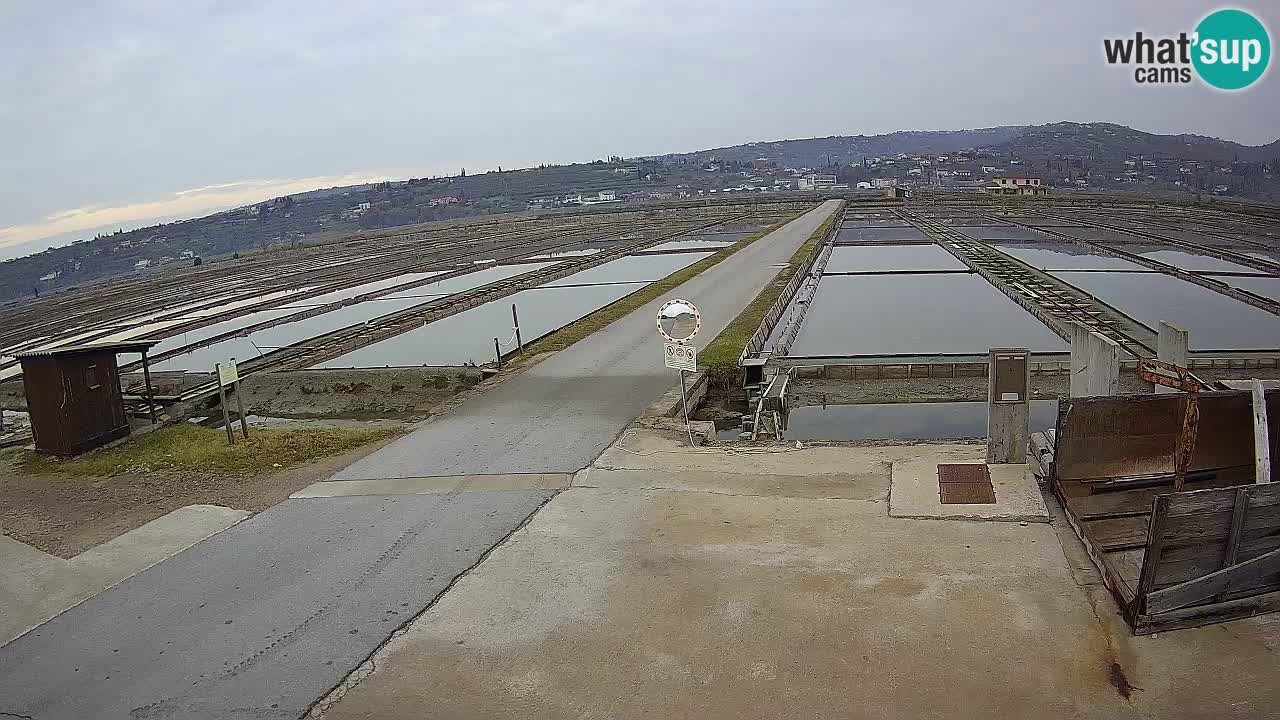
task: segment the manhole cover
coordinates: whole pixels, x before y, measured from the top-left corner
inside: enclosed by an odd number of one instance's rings
[[[996,500],[988,466],[984,464],[939,464],[938,469],[940,498],[942,504],[994,504]]]

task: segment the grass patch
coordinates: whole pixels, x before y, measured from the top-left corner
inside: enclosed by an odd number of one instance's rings
[[[398,429],[355,430],[342,428],[278,429],[253,429],[247,442],[238,434],[236,446],[229,445],[224,430],[201,427],[188,423],[180,423],[157,430],[118,446],[72,459],[61,460],[29,452],[22,462],[24,470],[34,473],[62,473],[80,476],[111,476],[131,469],[224,472],[270,471],[277,468],[339,454],[399,434]]]
[[[538,353],[562,350],[587,337],[648,303],[665,295],[675,288],[719,263],[808,211],[804,211],[757,231],[751,235],[699,261],[612,303],[552,334],[538,340],[526,347],[526,351],[532,356]]]
[[[775,277],[726,328],[700,351],[698,362],[708,372],[709,380],[714,386],[725,387],[733,382],[739,371],[738,362],[745,346],[760,325],[769,309],[777,300],[792,277],[803,270],[810,256],[833,225],[842,215],[841,208],[836,211],[814,231],[806,242],[793,254],[786,267],[782,268]]]

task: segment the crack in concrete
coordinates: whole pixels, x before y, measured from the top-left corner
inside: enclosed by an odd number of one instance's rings
[[[381,643],[352,671],[327,692],[306,708],[301,717],[319,718],[330,708],[377,670],[376,657],[392,642],[405,634],[416,620],[435,607],[450,590],[463,579],[479,567],[492,553],[505,544],[517,533],[528,525],[539,511],[558,496],[564,490],[555,490],[508,533],[483,552],[475,562],[452,579],[421,611],[409,618],[397,628]]]
[[[0,717],[20,718],[20,720],[34,720],[34,717],[30,715],[21,714],[4,711],[0,711]]]

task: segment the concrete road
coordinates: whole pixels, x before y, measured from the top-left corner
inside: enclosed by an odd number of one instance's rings
[[[0,650],[0,717],[29,717],[41,720],[179,718],[296,718],[358,666],[399,627],[430,604],[451,583],[555,494],[552,490],[290,500],[177,555],[57,617]]]
[[[645,306],[577,344],[443,416],[427,421],[419,429],[338,473],[333,480],[350,480],[479,474],[575,472],[589,465],[644,408],[678,381],[674,371],[664,368],[654,318],[665,297]],[[714,338],[775,276],[779,269],[838,206],[838,201],[828,201],[676,289],[670,296],[687,298],[701,309],[703,327],[694,344]]]
[[[1030,523],[892,518],[887,512],[891,465],[982,456],[983,445],[836,447],[749,453],[683,448],[674,434],[640,430],[627,436],[627,452],[610,452],[591,468],[588,487],[568,488],[374,658],[375,669],[325,713],[324,720],[577,720],[583,718],[740,720],[745,718],[986,720],[1275,718],[1280,704],[1280,614],[1135,639],[1067,523]]]

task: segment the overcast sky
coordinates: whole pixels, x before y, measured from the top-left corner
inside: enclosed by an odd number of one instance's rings
[[[579,2],[342,2],[160,1],[50,2],[0,0],[0,248],[54,236],[67,240],[104,226],[137,226],[152,218],[187,217],[305,189],[366,181],[590,159],[693,150],[755,140],[1060,121],[1110,121],[1161,133],[1194,132],[1258,145],[1280,136],[1280,83],[1274,69],[1249,91],[1227,94],[1193,86],[1138,87],[1129,71],[1102,61],[1102,38],[1188,30],[1217,4],[1178,1],[1029,3],[782,1],[671,2],[618,0]],[[1262,17],[1276,40],[1280,9],[1271,0],[1246,7]]]

